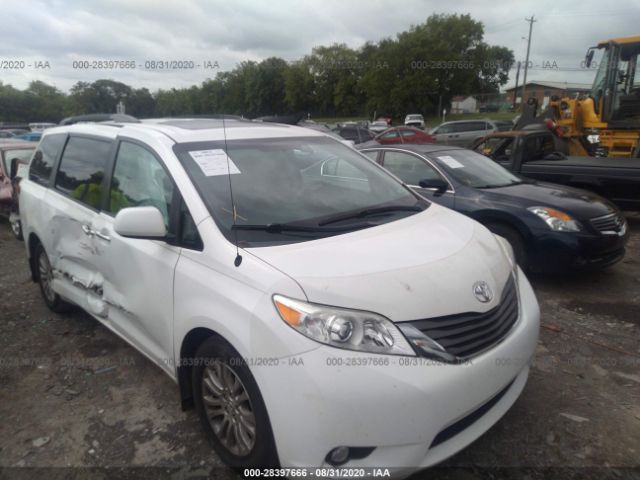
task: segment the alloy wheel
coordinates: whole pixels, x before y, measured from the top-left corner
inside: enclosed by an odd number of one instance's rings
[[[246,456],[252,451],[256,440],[256,419],[247,390],[238,376],[228,365],[217,359],[203,369],[202,378],[202,391],[203,401],[209,423],[214,433],[222,445],[233,454],[237,456]]]

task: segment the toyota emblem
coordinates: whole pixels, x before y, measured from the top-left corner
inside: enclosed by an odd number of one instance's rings
[[[477,300],[482,303],[486,303],[490,302],[493,298],[493,293],[487,282],[483,281],[477,281],[473,286],[473,292]]]

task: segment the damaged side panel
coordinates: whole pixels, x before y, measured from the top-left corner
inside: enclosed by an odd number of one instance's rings
[[[61,196],[54,194],[47,197],[53,205],[53,214],[48,223],[49,233],[47,237],[49,245],[44,245],[49,255],[54,274],[53,285],[55,290],[62,296],[97,316],[106,317],[107,313],[107,306],[102,299],[102,287],[104,280],[97,266],[96,260],[101,255],[101,251],[97,249],[94,238],[85,232],[91,229],[93,219],[96,214],[93,210]]]

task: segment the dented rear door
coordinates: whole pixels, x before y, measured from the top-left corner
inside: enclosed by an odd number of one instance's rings
[[[98,269],[97,261],[101,252],[96,247],[93,226],[101,207],[102,196],[105,185],[104,174],[112,146],[112,141],[79,135],[71,135],[67,141],[55,177],[53,188],[48,191],[46,197],[50,217],[47,227],[49,231],[44,237],[46,242],[45,247],[54,272],[54,288],[59,294],[98,317],[106,318],[106,311],[101,292],[103,279]]]

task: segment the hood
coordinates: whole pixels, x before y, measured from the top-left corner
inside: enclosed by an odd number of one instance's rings
[[[582,220],[609,214],[619,210],[612,203],[596,194],[585,190],[544,182],[532,182],[516,185],[482,190],[490,198],[495,201],[501,201],[505,203],[513,203],[508,200],[517,200],[517,205],[525,208],[535,206],[551,207],[569,214],[573,217]]]
[[[395,321],[405,321],[468,312],[484,312],[496,306],[511,270],[510,265],[494,236],[480,224],[451,210],[433,204],[425,211],[400,220],[358,231],[322,239],[287,245],[247,249],[253,254],[291,277],[302,287],[309,302],[375,312]],[[494,298],[488,303],[481,303],[475,298],[472,288],[474,282],[485,280],[494,292]]]

